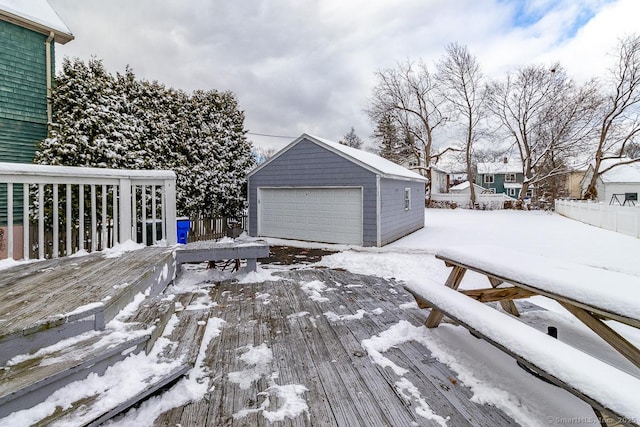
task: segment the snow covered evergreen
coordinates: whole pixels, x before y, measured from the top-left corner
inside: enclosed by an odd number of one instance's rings
[[[100,167],[122,169],[171,169],[177,173],[177,206],[179,215],[202,216],[235,216],[239,214],[244,201],[245,175],[256,163],[251,153],[251,143],[245,138],[244,117],[234,93],[197,90],[191,94],[165,86],[161,83],[138,80],[130,68],[115,75],[108,73],[100,60],[93,58],[86,63],[82,60],[65,58],[53,92],[54,124],[50,137],[41,142],[35,161],[41,164]]]

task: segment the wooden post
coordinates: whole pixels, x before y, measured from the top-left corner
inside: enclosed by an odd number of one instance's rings
[[[463,278],[466,271],[466,268],[458,265],[454,265],[448,278],[445,285],[455,290],[457,290]],[[437,327],[442,320],[443,314],[439,309],[433,308],[429,316],[425,322],[425,326],[428,328],[433,328]]]
[[[520,315],[517,308],[512,300],[501,300],[499,302],[502,308],[507,312],[517,317],[521,316]],[[497,288],[503,282],[495,278],[487,276],[490,283],[493,288]]]
[[[121,178],[119,185],[119,218],[120,220],[118,230],[119,242],[123,243],[132,238],[132,234],[131,229],[132,225],[131,188],[131,180],[127,178]]]
[[[58,258],[59,254],[59,209],[58,184],[54,183],[53,186],[53,204],[52,208],[53,212],[53,243],[52,258]]]
[[[13,183],[9,182],[7,185],[7,239],[8,243],[7,252],[9,260],[14,258],[14,251],[13,244],[14,246],[13,225]]]
[[[30,242],[29,229],[29,200],[30,196],[29,191],[29,184],[23,184],[23,259],[27,261],[30,257],[30,247],[29,240]]]
[[[165,199],[163,217],[166,229],[166,235],[165,237],[169,245],[173,245],[177,244],[177,235],[176,212],[176,180],[173,178],[164,180],[164,191]]]
[[[557,301],[564,307],[604,340],[617,350],[621,354],[640,369],[640,350],[600,320],[587,311],[583,309],[563,301]]]

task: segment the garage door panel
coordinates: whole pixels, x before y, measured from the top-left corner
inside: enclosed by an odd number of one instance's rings
[[[259,223],[261,236],[286,238],[348,244],[362,244],[362,190],[358,188],[304,188],[270,189],[260,188],[260,196]]]

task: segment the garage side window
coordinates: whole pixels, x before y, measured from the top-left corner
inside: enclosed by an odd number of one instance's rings
[[[404,201],[405,211],[409,211],[411,208],[411,189],[409,188],[405,188],[404,191]]]

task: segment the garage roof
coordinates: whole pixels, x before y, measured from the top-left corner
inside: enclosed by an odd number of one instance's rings
[[[267,161],[250,172],[248,176],[252,175],[267,165],[301,141],[306,140],[314,143],[372,172],[385,178],[391,178],[427,182],[426,178],[397,164],[372,153],[354,148],[318,137],[312,136],[308,134],[303,134],[277,153]]]

